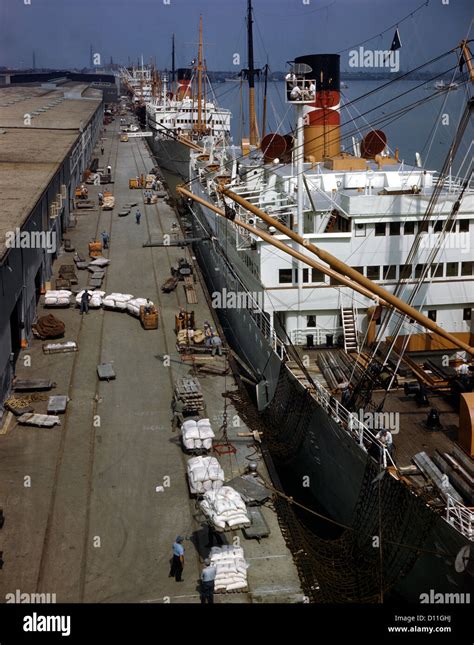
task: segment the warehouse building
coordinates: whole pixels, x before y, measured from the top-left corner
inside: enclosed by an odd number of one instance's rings
[[[0,363],[0,405],[9,391],[19,350],[28,340],[36,314],[36,306],[41,292],[52,273],[52,265],[59,252],[62,238],[71,223],[75,187],[81,182],[82,176],[90,161],[103,124],[103,103],[102,92],[86,84],[67,81],[49,83],[39,86],[0,88]]]

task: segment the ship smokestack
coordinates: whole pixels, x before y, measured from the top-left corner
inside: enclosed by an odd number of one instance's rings
[[[312,71],[304,75],[307,79],[316,79],[316,98],[314,103],[305,106],[304,151],[305,161],[320,162],[326,157],[334,156],[340,154],[340,56],[336,54],[318,54],[302,56],[295,58],[295,64],[305,64],[311,67]]]
[[[192,70],[185,68],[179,68],[177,71],[177,80],[178,84],[177,91],[177,99],[181,100],[185,97],[191,97],[191,87],[190,89],[192,74]]]

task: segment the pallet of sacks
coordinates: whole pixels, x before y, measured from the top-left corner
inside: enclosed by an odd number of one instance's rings
[[[105,297],[105,291],[99,291],[88,291],[91,296],[89,303],[89,308],[96,309],[100,308],[102,306],[104,295]],[[84,292],[82,289],[77,295],[75,301],[76,299],[76,305],[80,307],[81,303],[81,299]]]
[[[187,467],[187,472],[190,491],[192,495],[203,495],[206,491],[218,489],[222,487],[224,480],[224,473],[217,459],[213,457],[203,456],[197,456],[188,460]]]
[[[217,593],[240,592],[244,592],[248,591],[247,573],[248,565],[244,557],[244,552],[242,548],[229,545],[225,545],[221,547],[212,547],[209,557],[211,562],[211,566],[216,566],[216,571],[215,586],[214,591]]]
[[[181,427],[181,436],[183,447],[186,452],[201,454],[206,452],[212,449],[212,443],[215,436],[208,418],[196,421],[191,419],[184,421]]]
[[[44,302],[45,307],[70,307],[70,299],[72,292],[68,290],[46,290]]]
[[[105,296],[103,299],[102,304],[105,309],[120,311],[127,311],[127,303],[133,299],[133,295],[129,294],[115,293],[115,292]]]
[[[239,493],[230,486],[223,486],[217,490],[210,490],[206,492],[199,504],[201,509],[208,520],[217,531],[221,532],[249,527],[251,525],[251,521],[247,513],[246,506]]]

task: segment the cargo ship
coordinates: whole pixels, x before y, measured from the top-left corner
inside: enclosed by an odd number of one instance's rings
[[[259,144],[253,105],[253,59],[249,51],[250,137],[246,147],[228,146],[203,137],[200,150],[191,151],[189,182],[179,188],[193,223],[194,249],[210,294],[246,294],[247,308],[224,305],[216,311],[265,427],[263,439],[283,480],[289,483],[292,500],[325,512],[342,533],[332,541],[308,529],[306,547],[313,554],[323,597],[333,602],[378,602],[399,598],[418,603],[431,590],[462,599],[473,589],[474,491],[474,409],[471,317],[474,270],[471,258],[460,255],[460,248],[472,249],[474,208],[472,169],[453,177],[450,164],[471,116],[473,101],[469,101],[445,165],[440,173],[401,162],[382,131],[370,129],[350,154],[341,150],[339,55],[317,54],[297,57],[285,81],[287,101],[294,104],[298,120],[293,134],[269,134]],[[459,48],[473,82],[474,72],[467,42]],[[252,8],[249,0],[247,25],[252,26]],[[338,388],[343,388],[347,396],[339,401]]]
[[[206,72],[203,58],[202,17],[200,17],[198,58],[193,68],[177,68],[177,85],[170,84],[168,75],[164,73],[161,79],[161,92],[146,104],[147,125],[153,134],[150,145],[160,167],[178,175],[187,177],[189,170],[190,150],[200,150],[199,143],[204,136],[210,140],[222,143],[230,134],[231,112],[217,106],[216,102],[208,99],[208,93],[212,90]]]

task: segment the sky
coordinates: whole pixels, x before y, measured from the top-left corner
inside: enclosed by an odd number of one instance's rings
[[[245,17],[247,0],[0,0],[0,66],[15,68],[32,68],[33,49],[36,55],[36,67],[60,68],[83,68],[89,65],[90,48],[104,60],[125,64],[143,55],[145,61],[155,58],[159,69],[171,67],[171,34],[175,32],[177,66],[188,66],[197,53],[199,14],[203,15],[206,64],[209,70],[238,70],[247,62],[246,47]],[[253,0],[255,24],[254,31],[256,65],[261,67],[268,60],[271,70],[285,70],[287,61],[299,55],[314,53],[335,53],[351,47],[368,38],[375,37],[363,47],[374,50],[388,50],[395,28],[379,35],[397,22],[401,39],[400,62],[402,70],[407,70],[456,46],[469,33],[474,36],[472,0],[428,0],[428,5],[416,11],[427,0]],[[341,69],[349,69],[349,50],[341,54]],[[234,65],[235,54],[240,54],[242,66]],[[412,12],[416,12],[404,21],[399,21]]]

